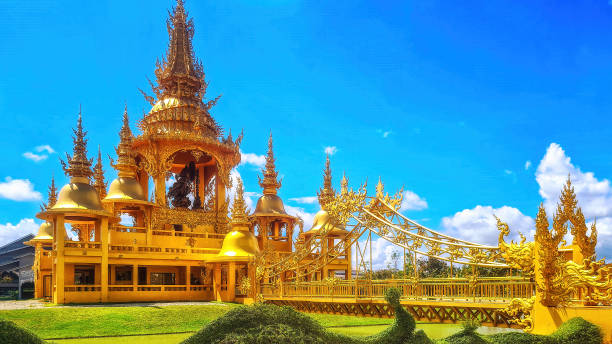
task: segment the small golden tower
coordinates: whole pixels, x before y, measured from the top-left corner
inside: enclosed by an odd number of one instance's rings
[[[67,155],[67,163],[61,160],[61,163],[66,175],[70,177],[70,182],[60,190],[56,204],[50,209],[75,209],[103,211],[98,192],[95,188],[90,185],[90,178],[94,175],[91,169],[92,161],[87,158],[87,146],[86,132],[83,131],[81,111],[79,112],[77,123],[77,128],[73,130],[73,156]]]
[[[282,186],[282,181],[278,179],[278,172],[276,171],[274,154],[272,133],[270,133],[268,144],[268,149],[265,168],[262,169],[263,179],[258,176],[259,180],[259,184],[263,189],[263,195],[258,199],[254,213],[252,215],[257,231],[257,236],[261,249],[269,249],[286,254],[292,252],[292,239],[294,227],[298,222],[298,218],[290,215],[286,213],[282,200],[277,194],[278,189]]]
[[[103,201],[122,201],[126,202],[133,201],[141,201],[146,202],[146,196],[141,185],[137,180],[137,166],[135,162],[135,156],[132,149],[133,137],[129,124],[129,118],[126,105],[124,110],[122,127],[119,132],[120,143],[115,149],[118,158],[116,164],[111,158],[111,166],[118,171],[118,176],[110,185],[108,194]]]
[[[334,246],[334,242],[338,240],[344,240],[348,233],[344,227],[334,222],[326,209],[328,202],[335,196],[335,192],[332,186],[332,172],[330,166],[330,162],[329,155],[327,155],[325,165],[323,172],[323,187],[319,190],[318,195],[319,203],[321,208],[314,216],[312,228],[303,234],[303,241],[307,241],[317,234],[326,233],[326,239],[321,241],[321,254],[326,254],[326,252]],[[326,278],[338,271],[343,272],[345,279],[351,279],[351,272],[350,247],[347,251],[346,256],[341,259],[336,259],[323,267],[315,276],[309,278],[321,280]],[[348,192],[348,180],[344,174],[341,183],[341,192],[344,193]]]
[[[106,198],[106,192],[107,184],[104,177],[104,173],[101,154],[100,147],[98,145],[98,153],[97,162],[93,169],[94,181],[93,185],[98,192],[100,199]]]

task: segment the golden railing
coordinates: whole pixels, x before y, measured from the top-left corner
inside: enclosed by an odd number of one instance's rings
[[[529,298],[535,295],[535,284],[527,278],[513,277],[505,277],[501,278],[479,278],[477,282],[467,278],[438,278],[414,280],[338,280],[332,283],[328,281],[277,283],[269,283],[260,285],[263,297],[304,298],[375,298],[382,299],[387,289],[394,287],[402,290],[402,299],[410,299],[452,301],[506,302],[514,298]]]
[[[76,248],[83,249],[81,248],[94,249],[100,249],[101,247],[101,242],[87,242],[71,241],[67,241],[63,244],[65,248]]]

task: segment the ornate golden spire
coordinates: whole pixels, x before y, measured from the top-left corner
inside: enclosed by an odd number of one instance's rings
[[[232,216],[231,220],[232,224],[245,225],[251,224],[248,218],[248,213],[246,207],[244,199],[244,195],[243,184],[241,178],[237,178],[237,183],[236,192],[234,200],[231,211]]]
[[[343,177],[341,181],[341,194],[345,194],[348,193],[348,180],[346,177],[345,173],[343,171]]]
[[[275,160],[273,150],[273,142],[272,133],[270,132],[266,162],[265,169],[262,169],[262,173],[264,177],[263,180],[258,176],[260,185],[263,189],[263,194],[276,194],[278,189],[282,186],[282,180],[277,179],[278,174],[275,169]]]
[[[60,159],[61,164],[64,171],[67,176],[71,177],[71,183],[89,183],[89,179],[93,174],[91,169],[92,161],[87,158],[87,140],[85,137],[87,133],[83,131],[81,110],[79,109],[77,124],[77,128],[72,130],[74,134],[73,139],[73,155],[71,156],[66,152],[67,163]]]
[[[590,229],[590,235],[587,235],[588,228],[586,224],[586,221],[581,209],[578,205],[573,187],[571,182],[569,174],[567,180],[563,188],[560,198],[559,210],[561,208],[564,215],[560,221],[569,221],[571,224],[571,233],[573,236],[573,243],[579,247],[580,251],[584,258],[590,258],[595,256],[595,247],[597,243],[597,232],[595,222],[592,225]]]
[[[177,0],[177,4],[167,20],[167,26],[169,37],[169,42],[165,57],[156,63],[155,73],[157,81],[157,85],[149,81],[156,97],[149,96],[140,90],[153,107],[152,111],[139,123],[144,135],[187,133],[208,137],[219,138],[222,134],[222,130],[210,115],[209,111],[218,101],[219,97],[205,102],[205,95],[208,84],[205,80],[205,74],[201,62],[195,58],[192,43],[194,31],[193,21],[189,19],[182,0]]]
[[[111,158],[111,165],[118,170],[118,177],[135,177],[137,168],[134,157],[134,154],[132,148],[133,136],[129,124],[129,119],[126,105],[124,110],[123,119],[123,123],[119,133],[120,140],[119,145],[115,149],[115,150],[118,157],[116,165]]]
[[[321,188],[317,194],[318,196],[319,202],[322,207],[330,198],[334,196],[335,192],[332,186],[332,172],[330,166],[330,161],[329,154],[326,155],[326,160],[323,177],[323,188]]]
[[[43,210],[52,208],[55,204],[57,201],[57,189],[55,185],[54,178],[53,176],[49,187],[48,188],[48,199],[47,204],[43,204]]]
[[[107,196],[106,195],[107,184],[104,178],[104,173],[101,155],[100,146],[98,148],[98,153],[97,162],[93,169],[94,181],[93,186],[97,191],[101,200],[102,199]]]

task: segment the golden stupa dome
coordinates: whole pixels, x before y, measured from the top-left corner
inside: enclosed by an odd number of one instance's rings
[[[69,209],[92,210],[97,210],[102,211],[103,209],[97,190],[87,182],[87,178],[86,180],[81,181],[74,180],[70,183],[66,185],[60,190],[56,204],[50,209]]]
[[[51,223],[47,222],[43,222],[39,228],[38,232],[34,238],[33,237],[32,241],[52,241],[53,239],[53,226]]]
[[[329,225],[330,226],[334,227],[327,233],[332,234],[346,234],[347,232],[343,226],[335,224],[326,210],[321,209],[320,211],[315,214],[313,221],[313,225],[311,229],[304,234],[313,234],[318,231],[322,230],[324,228],[329,229]]]
[[[281,198],[275,194],[265,194],[261,196],[257,202],[255,211],[253,215],[272,214],[276,215],[280,214],[285,215],[287,214],[284,208],[283,202]]]
[[[146,201],[146,198],[143,189],[141,185],[135,178],[131,177],[117,177],[110,185],[107,195],[103,200],[123,200],[130,201],[134,200],[141,201]]]

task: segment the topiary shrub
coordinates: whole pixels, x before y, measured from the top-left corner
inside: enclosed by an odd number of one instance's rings
[[[27,330],[19,327],[12,322],[4,320],[0,320],[0,343],[5,344],[43,344],[46,342],[39,337]]]
[[[559,344],[599,344],[603,342],[603,338],[599,327],[587,321],[580,317],[576,317],[568,320],[559,327],[551,336]]]
[[[191,337],[185,340],[182,344],[247,344],[280,343],[296,344],[300,343],[313,344],[432,344],[431,340],[421,331],[415,332],[415,321],[409,313],[399,304],[401,290],[392,288],[387,291],[386,299],[395,311],[395,322],[388,328],[379,334],[363,338],[358,338],[335,333],[328,331],[312,318],[289,307],[280,307],[272,305],[260,304],[235,308],[219,318],[210,323]]]
[[[518,332],[502,333],[488,336],[489,341],[496,344],[601,344],[603,341],[599,327],[581,318],[572,318],[564,323],[552,334],[548,336]]]

